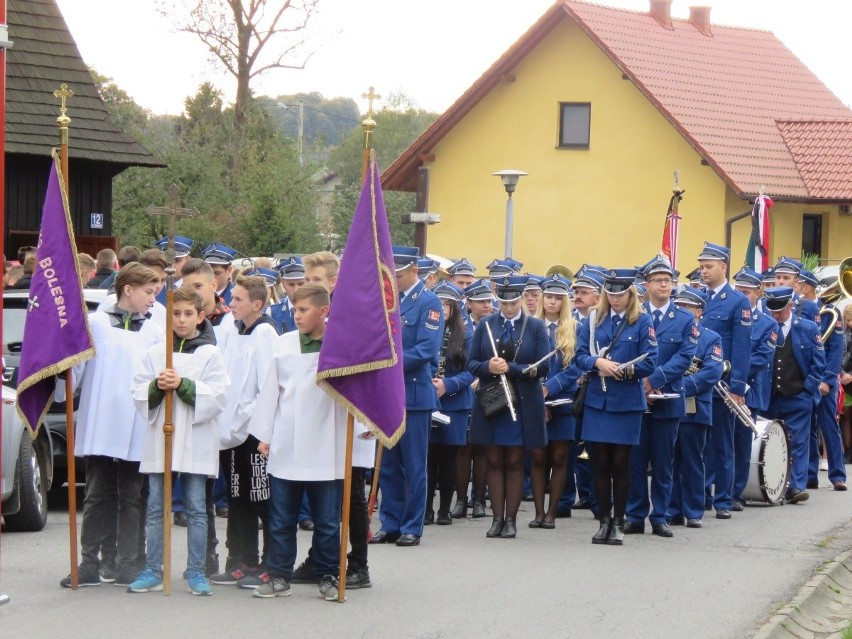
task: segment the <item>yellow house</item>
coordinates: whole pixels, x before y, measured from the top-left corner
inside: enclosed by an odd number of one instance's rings
[[[575,0],[558,1],[382,174],[385,190],[417,191],[419,167],[429,167],[428,210],[442,215],[440,224],[429,228],[428,252],[472,261],[482,274],[490,259],[503,256],[506,194],[494,172],[503,169],[525,170],[514,195],[514,257],[525,263],[525,271],[540,273],[556,262],[576,268],[584,262],[617,267],[641,264],[660,251],[666,211],[673,189],[673,172],[678,169],[683,195],[677,268],[689,271],[704,240],[731,246],[733,268],[743,264],[751,228],[751,201],[762,189],[772,198],[770,248],[772,262],[780,255],[799,256],[803,251],[819,253],[827,263],[852,255],[852,112],[770,32],[711,25],[707,7],[691,7],[689,20],[671,19],[671,0],[651,0],[649,13],[604,7]]]

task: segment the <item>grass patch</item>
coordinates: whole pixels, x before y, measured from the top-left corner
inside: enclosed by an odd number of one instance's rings
[[[822,549],[826,548],[834,542],[837,538],[835,534],[830,534],[820,540],[815,544],[818,548]]]
[[[852,639],[852,625],[850,625],[843,631],[842,635],[842,639]]]

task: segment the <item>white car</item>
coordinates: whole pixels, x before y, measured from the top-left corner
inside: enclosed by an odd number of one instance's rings
[[[39,531],[46,525],[48,514],[47,492],[52,481],[53,463],[49,430],[42,426],[34,439],[16,411],[17,391],[2,385],[2,461],[2,513],[5,529],[9,531]]]

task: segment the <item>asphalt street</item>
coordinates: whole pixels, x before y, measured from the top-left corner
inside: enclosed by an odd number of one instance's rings
[[[125,593],[121,588],[105,585],[73,591],[59,588],[58,582],[68,571],[67,512],[51,512],[47,528],[39,533],[3,533],[0,542],[0,594],[9,594],[12,602],[0,608],[0,637],[132,638],[137,637],[248,637],[274,633],[286,637],[415,637],[419,638],[464,637],[640,637],[741,638],[750,636],[825,563],[852,546],[852,492],[835,492],[821,472],[822,485],[805,505],[751,506],[728,522],[714,519],[710,512],[703,529],[675,528],[675,537],[627,536],[623,547],[595,546],[589,542],[597,527],[589,511],[575,511],[573,519],[560,519],[553,531],[527,529],[533,505],[525,503],[519,516],[519,536],[516,540],[485,539],[490,519],[457,521],[451,526],[428,526],[420,546],[406,549],[390,545],[370,546],[371,589],[349,591],[345,605],[322,601],[315,586],[294,585],[291,597],[253,601],[249,591],[214,586],[213,598],[189,596],[180,577],[185,561],[185,529],[174,528],[174,595]],[[306,553],[311,534],[299,532],[300,560]],[[220,540],[224,540],[224,519],[216,520]]]

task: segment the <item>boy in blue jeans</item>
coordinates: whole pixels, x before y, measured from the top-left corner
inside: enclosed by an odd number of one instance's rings
[[[337,601],[340,540],[340,514],[345,457],[346,411],[316,385],[316,372],[330,301],[328,290],[316,284],[306,284],[293,294],[294,316],[298,331],[285,334],[278,338],[278,349],[259,395],[248,431],[259,440],[258,450],[268,457],[267,467],[270,483],[269,514],[269,538],[266,562],[270,580],[253,591],[253,597],[269,598],[289,595],[297,552],[296,541],[299,515],[303,493],[307,495],[314,521],[313,544],[313,570],[319,584],[320,596],[329,601]]]
[[[140,472],[149,474],[150,490],[146,521],[147,544],[146,567],[128,587],[126,591],[137,593],[163,590],[163,499],[164,477],[164,399],[166,390],[174,391],[173,414],[174,425],[172,471],[181,474],[187,518],[188,561],[184,576],[193,595],[212,595],[212,590],[205,576],[207,540],[206,483],[208,477],[217,477],[219,466],[219,418],[225,407],[228,378],[221,353],[217,347],[213,329],[202,309],[202,298],[190,287],[182,287],[173,293],[173,368],[165,369],[165,344],[159,344],[149,350],[133,382],[132,393],[138,411],[148,418],[149,425],[143,450]]]

